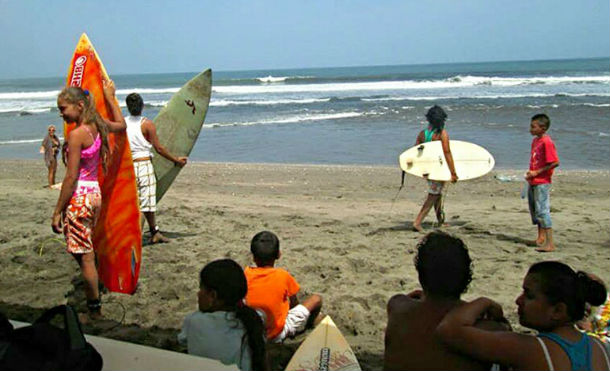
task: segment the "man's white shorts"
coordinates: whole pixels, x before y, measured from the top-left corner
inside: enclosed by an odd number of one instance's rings
[[[135,172],[138,192],[140,208],[141,212],[156,212],[156,179],[152,163],[149,159],[145,161],[137,161],[133,163]]]

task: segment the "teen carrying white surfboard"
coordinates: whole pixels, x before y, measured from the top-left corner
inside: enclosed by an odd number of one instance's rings
[[[492,155],[485,149],[475,144],[462,141],[450,141],[448,132],[445,128],[445,122],[448,116],[440,106],[435,105],[429,109],[426,115],[429,125],[427,129],[423,130],[418,134],[415,146],[402,153],[399,158],[399,164],[404,173],[407,173],[425,178],[428,182],[428,195],[421,209],[413,223],[413,229],[420,232],[424,231],[421,224],[430,210],[434,206],[438,224],[443,225],[445,218],[443,203],[446,190],[446,182],[471,179],[484,175],[492,169],[495,163]]]

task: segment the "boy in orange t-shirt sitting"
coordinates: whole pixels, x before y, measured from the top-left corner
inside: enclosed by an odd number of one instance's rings
[[[279,241],[275,233],[264,231],[255,235],[251,242],[251,249],[256,267],[247,267],[244,272],[248,283],[248,291],[246,297],[246,305],[264,312],[266,318],[264,320],[268,339],[273,342],[278,343],[285,339],[305,330],[306,325],[316,317],[322,307],[322,298],[315,294],[309,297],[300,304],[296,296],[299,291],[299,285],[292,275],[282,268],[274,268],[275,261],[280,258]]]

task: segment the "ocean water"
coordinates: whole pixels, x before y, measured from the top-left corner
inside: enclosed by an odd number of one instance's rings
[[[494,156],[498,168],[522,169],[528,166],[531,137],[528,129],[531,116],[542,111],[552,118],[550,133],[556,143],[563,169],[610,169],[610,59],[597,59],[359,67],[241,71],[214,71],[212,99],[203,129],[189,159],[196,161],[337,164],[397,165],[398,155],[413,144],[419,131],[426,127],[425,112],[434,104],[441,105],[448,112],[447,128],[451,138],[473,142],[487,148]],[[38,148],[49,124],[61,124],[56,107],[56,97],[66,77],[51,78],[0,80],[0,158],[40,158]],[[139,92],[145,100],[145,115],[153,118],[179,88],[198,72],[166,74],[113,75],[117,88],[117,95],[125,113],[124,97],[131,92]]]

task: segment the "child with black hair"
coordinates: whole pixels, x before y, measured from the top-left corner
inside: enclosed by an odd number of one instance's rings
[[[537,114],[532,117],[530,125],[530,133],[534,138],[531,145],[531,153],[529,169],[525,176],[528,183],[528,202],[532,223],[538,227],[538,235],[536,243],[539,247],[536,250],[540,252],[550,252],[555,249],[552,232],[552,223],[550,213],[550,193],[553,171],[559,164],[559,160],[554,143],[551,138],[547,133],[550,126],[550,118],[545,114]]]
[[[435,105],[427,111],[426,118],[429,123],[428,128],[420,132],[417,137],[415,145],[433,141],[441,141],[445,159],[451,174],[451,182],[454,183],[458,180],[450,147],[449,135],[445,129],[445,122],[448,116],[439,105]],[[438,223],[441,227],[444,224],[445,218],[442,193],[446,182],[430,180],[428,178],[428,195],[421,209],[413,223],[413,229],[420,232],[424,232],[421,224],[432,207],[434,206]]]
[[[153,150],[176,166],[183,167],[187,164],[187,157],[178,157],[169,152],[160,142],[155,124],[149,119],[141,115],[144,105],[142,97],[137,93],[131,93],[126,98],[126,103],[130,116],[125,117],[127,128],[127,135],[129,142],[132,156],[138,194],[140,211],[148,223],[151,236],[150,244],[170,242],[168,238],[163,235],[156,223],[156,203],[157,196],[156,191],[157,183],[154,169],[152,164]]]
[[[242,303],[247,291],[247,283],[242,268],[234,261],[230,259],[215,260],[207,265],[200,271],[200,289],[198,293],[198,311],[192,313],[185,318],[182,329],[178,337],[179,342],[187,344],[189,354],[216,359],[225,364],[235,364],[242,370],[268,370],[268,365],[266,359],[263,323],[257,312]]]
[[[576,272],[565,264],[553,261],[545,261],[532,265],[524,279],[522,294],[516,299],[520,325],[538,331],[538,335],[533,335],[505,332],[491,332],[474,328],[473,324],[481,317],[494,318],[502,316],[502,309],[499,304],[487,298],[480,298],[456,308],[446,315],[436,331],[443,341],[456,350],[482,361],[495,362],[509,366],[516,370],[593,370],[610,370],[610,361],[604,347],[595,337],[582,333],[576,329],[575,323],[584,317],[586,303],[600,306],[606,299],[607,292],[604,284],[582,271]]]
[[[490,363],[479,361],[454,351],[442,343],[430,329],[434,329],[449,310],[465,303],[459,298],[467,289],[472,279],[472,265],[467,248],[462,240],[441,231],[436,231],[428,234],[419,242],[414,262],[422,289],[414,291],[406,295],[400,294],[393,296],[387,304],[387,313],[388,319],[385,337],[384,370],[405,370],[409,369],[426,370],[490,370]],[[476,325],[485,328],[499,330],[507,330],[511,327],[504,321],[479,321]]]
[[[266,230],[255,235],[251,242],[251,251],[257,267],[247,267],[244,272],[248,282],[248,293],[246,297],[246,303],[250,306],[264,312],[267,338],[273,342],[279,343],[285,339],[305,330],[306,326],[312,323],[320,311],[322,304],[322,297],[315,294],[308,297],[300,305],[296,295],[300,289],[299,285],[292,275],[283,269],[274,267],[275,261],[280,258],[279,240],[275,234]]]

